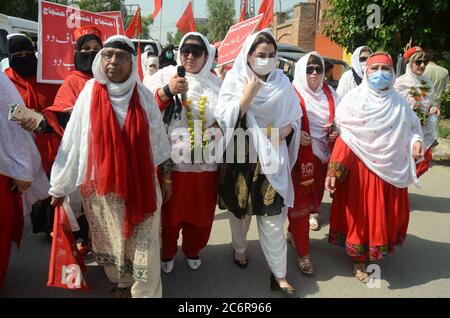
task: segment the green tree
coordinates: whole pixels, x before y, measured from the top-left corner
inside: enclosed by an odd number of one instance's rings
[[[332,5],[332,9],[325,11],[324,16],[329,22],[325,27],[324,34],[335,42],[351,51],[361,45],[367,45],[376,50],[385,50],[394,55],[402,53],[405,46],[412,38],[412,45],[419,45],[426,49],[434,49],[439,52],[450,50],[450,36],[445,21],[449,21],[450,17],[449,4],[448,0],[361,0],[357,1],[349,0],[327,0]],[[369,28],[370,24],[373,20],[375,12],[369,6],[373,4],[378,5],[381,11],[380,27]]]
[[[218,41],[223,40],[227,32],[231,26],[236,22],[234,21],[235,13],[234,0],[207,0],[207,6],[208,24],[207,28],[208,32],[208,38],[211,43]]]
[[[180,30],[177,30],[175,34],[172,32],[168,32],[167,35],[166,40],[167,38],[167,43],[170,44],[175,45],[179,45],[180,42],[183,36],[183,35]]]
[[[3,14],[16,17],[36,21],[38,20],[38,5],[37,0],[2,0],[0,3],[0,12]]]

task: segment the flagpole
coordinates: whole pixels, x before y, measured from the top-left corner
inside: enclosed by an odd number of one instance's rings
[[[160,20],[160,36],[159,34],[160,43],[162,43],[162,28],[163,14],[163,10],[164,0],[161,4]]]

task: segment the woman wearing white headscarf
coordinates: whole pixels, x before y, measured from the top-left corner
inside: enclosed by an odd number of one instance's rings
[[[318,52],[311,52],[300,59],[296,64],[293,84],[299,96],[303,114],[302,120],[301,145],[299,157],[292,171],[292,176],[295,194],[294,207],[289,209],[288,217],[289,221],[288,235],[292,234],[290,240],[294,242],[298,258],[298,264],[300,271],[306,274],[314,274],[314,269],[309,254],[309,215],[320,213],[320,206],[324,191],[324,186],[327,170],[327,165],[331,154],[332,144],[338,135],[332,129],[336,107],[339,99],[333,89],[324,82],[324,60]]]
[[[111,294],[112,297],[124,297],[130,289],[132,297],[161,297],[162,291],[160,276],[159,238],[160,210],[162,198],[155,171],[157,165],[165,174],[170,174],[170,149],[159,111],[150,91],[141,84],[137,76],[136,54],[132,43],[126,36],[112,36],[106,41],[103,49],[97,54],[92,67],[94,78],[87,82],[77,101],[65,131],[51,175],[51,188],[49,192],[53,198],[53,204],[59,204],[62,199],[81,187],[84,208],[92,236],[92,247],[97,262],[104,266],[106,273],[110,280],[118,284]],[[163,186],[163,195],[166,200],[170,194],[170,187]]]
[[[425,151],[424,160],[417,163],[417,177],[423,175],[429,168],[432,161],[432,147],[437,138],[436,129],[439,113],[439,109],[436,105],[434,85],[432,81],[423,75],[428,61],[425,56],[425,52],[419,47],[413,47],[405,53],[404,59],[406,64],[406,70],[405,74],[397,78],[394,86],[397,92],[405,98],[411,107],[416,113],[420,120],[424,136],[424,143]]]
[[[179,47],[178,64],[184,67],[186,74],[177,74],[177,66],[168,66],[162,69],[150,79],[150,87],[154,92],[161,110],[164,110],[164,121],[168,128],[175,167],[172,172],[173,190],[172,197],[163,207],[162,248],[162,271],[168,274],[174,270],[174,258],[178,250],[177,242],[180,230],[183,231],[182,251],[186,257],[188,266],[196,271],[202,263],[198,253],[207,245],[211,230],[217,201],[218,183],[217,164],[206,157],[207,145],[215,132],[219,133],[214,116],[214,111],[218,104],[218,98],[221,82],[211,71],[214,60],[214,49],[209,44],[208,40],[200,33],[192,32],[185,35],[181,41]]]
[[[363,79],[364,75],[364,71],[366,67],[366,61],[368,57],[372,52],[370,48],[366,46],[359,46],[353,53],[351,59],[351,69],[343,73],[339,81],[336,91],[339,97],[342,98],[351,90],[356,87],[360,85]]]
[[[393,87],[395,76],[392,59],[386,52],[373,53],[368,59],[363,83],[344,97],[336,111],[336,123],[340,135],[337,139],[331,156],[326,181],[326,189],[334,193],[330,216],[329,242],[345,246],[347,254],[351,257],[354,263],[353,272],[356,278],[362,282],[368,281],[365,264],[368,260],[375,261],[386,257],[394,251],[395,245],[403,243],[407,230],[409,218],[408,186],[413,183],[417,183],[415,160],[423,155],[422,133],[419,120],[402,96],[395,91]]]
[[[0,179],[0,196],[1,200],[0,209],[0,289],[3,285],[8,265],[12,242],[15,242],[19,247],[22,236],[24,221],[24,215],[30,214],[32,204],[48,197],[49,183],[41,163],[41,158],[32,133],[24,130],[17,124],[8,120],[9,107],[14,104],[25,105],[22,98],[12,82],[7,77],[4,73],[0,72]]]
[[[236,265],[243,268],[247,266],[246,250],[248,245],[246,238],[252,215],[257,215],[258,226],[261,246],[271,271],[271,288],[290,296],[295,295],[295,289],[286,281],[286,244],[283,229],[288,207],[293,207],[294,196],[291,178],[291,169],[297,158],[300,141],[300,119],[302,115],[298,97],[288,79],[281,70],[276,69],[277,44],[270,30],[266,29],[247,38],[232,68],[227,74],[220,93],[218,106],[215,113],[216,119],[225,133],[227,146],[226,163],[221,166],[220,194],[221,202],[230,212],[229,217],[232,234],[233,256]],[[247,135],[250,140],[233,145],[234,136]],[[245,161],[239,159],[245,156]]]

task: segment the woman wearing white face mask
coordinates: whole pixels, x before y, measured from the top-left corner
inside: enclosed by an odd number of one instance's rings
[[[397,92],[401,94],[408,102],[410,106],[416,113],[420,119],[424,136],[424,141],[425,151],[424,160],[417,163],[417,176],[419,177],[425,173],[429,168],[432,161],[432,147],[437,138],[436,129],[437,117],[440,113],[439,108],[436,107],[434,84],[426,77],[423,74],[428,61],[425,56],[425,52],[419,47],[413,47],[406,52],[404,58],[406,64],[406,73],[397,78],[394,86]]]
[[[334,120],[335,108],[339,102],[335,91],[324,82],[324,61],[318,52],[312,52],[301,58],[296,64],[293,84],[299,96],[303,113],[301,137],[301,146],[297,161],[292,171],[292,179],[294,184],[295,198],[294,207],[290,209],[288,214],[289,220],[288,236],[291,242],[295,242],[298,259],[298,267],[301,272],[307,274],[314,274],[314,269],[309,254],[309,214],[320,214],[320,206],[324,191],[324,183],[327,171],[327,165],[331,152],[332,146],[338,134],[331,129]]]
[[[340,135],[336,141],[330,160],[325,186],[328,191],[334,193],[330,216],[329,242],[345,246],[347,254],[352,258],[354,275],[360,281],[366,283],[368,279],[365,263],[369,260],[374,261],[385,258],[394,251],[394,247],[403,243],[407,231],[409,216],[408,185],[417,182],[414,160],[423,155],[422,134],[419,121],[403,97],[394,90],[393,85],[395,78],[392,59],[386,52],[371,54],[367,62],[366,74],[361,85],[347,94],[340,103],[336,111],[336,122]]]
[[[288,79],[280,70],[275,70],[277,47],[276,42],[270,31],[267,29],[248,37],[232,68],[228,73],[220,92],[218,106],[215,111],[215,116],[226,136],[228,157],[237,158],[243,149],[247,149],[245,159],[234,163],[228,162],[221,166],[220,194],[221,202],[230,212],[229,217],[232,234],[233,258],[235,264],[241,268],[246,268],[248,263],[246,252],[248,244],[246,238],[252,215],[257,216],[259,234],[261,246],[272,273],[271,278],[271,288],[289,296],[295,295],[295,289],[286,281],[286,245],[283,229],[288,207],[293,206],[293,190],[290,171],[298,153],[301,111],[298,98]],[[248,141],[232,146],[227,143],[234,139],[233,133],[243,132],[250,137]],[[263,131],[271,126],[279,132],[279,140],[269,139]],[[277,169],[271,169],[271,163],[277,165]],[[253,159],[258,159],[253,161],[250,154],[256,154]],[[285,141],[289,135],[289,144]]]
[[[360,85],[364,76],[364,71],[366,67],[366,61],[368,57],[372,52],[370,48],[366,46],[359,46],[353,53],[351,59],[352,68],[344,73],[342,75],[339,81],[336,91],[340,98],[341,98],[351,90],[356,87]]]

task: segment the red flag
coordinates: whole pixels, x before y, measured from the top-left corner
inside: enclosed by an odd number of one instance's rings
[[[141,10],[139,5],[138,8],[132,20],[129,25],[125,31],[125,35],[131,39],[136,38],[138,38],[138,42],[137,59],[138,74],[141,80],[142,81],[144,77],[142,67],[141,60],[140,43],[140,39],[142,31]]]
[[[259,26],[258,25],[258,30],[261,30],[270,27],[270,25],[273,19],[274,4],[274,0],[263,0],[260,7],[258,14],[264,14]]]
[[[155,19],[157,15],[158,15],[162,7],[162,0],[154,0],[154,10],[152,14],[153,18],[154,19]]]
[[[138,5],[138,8],[132,20],[125,31],[125,35],[131,39],[136,38],[140,38],[141,32],[142,32],[141,15],[140,8]]]
[[[241,13],[239,22],[243,22],[245,20],[245,16],[247,4],[247,0],[244,0]]]
[[[68,289],[89,291],[91,290],[86,283],[83,277],[83,273],[86,270],[84,262],[75,242],[65,210],[61,205],[55,208],[54,216],[53,235],[49,269],[48,281],[47,286],[64,288]]]
[[[188,33],[189,32],[194,32],[196,31],[196,27],[193,12],[192,5],[192,1],[190,1],[186,9],[183,14],[178,21],[176,25],[177,28],[184,34]]]

